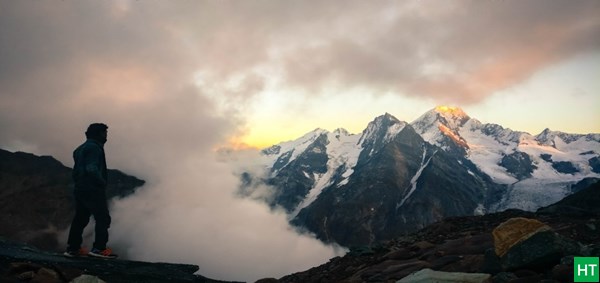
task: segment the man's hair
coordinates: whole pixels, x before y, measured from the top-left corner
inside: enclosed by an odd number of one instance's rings
[[[106,124],[100,123],[94,123],[89,125],[85,134],[87,138],[95,138],[99,137],[100,134],[104,132],[108,129],[108,126]]]

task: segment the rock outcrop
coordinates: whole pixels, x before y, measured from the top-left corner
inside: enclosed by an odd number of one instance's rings
[[[134,283],[138,282],[142,283],[183,282],[189,283],[202,282],[224,282],[193,274],[199,270],[197,265],[164,263],[153,263],[123,260],[108,260],[85,257],[71,259],[64,257],[60,254],[42,251],[27,245],[15,243],[0,239],[0,282],[39,282],[52,283],[75,282],[87,282]]]
[[[512,218],[501,224],[496,228],[494,229],[492,233],[494,237],[495,249],[496,255],[503,257],[514,245],[527,239],[536,233],[550,230],[550,227],[537,220],[519,217],[515,218]]]

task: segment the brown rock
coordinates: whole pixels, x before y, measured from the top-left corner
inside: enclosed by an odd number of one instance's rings
[[[430,249],[434,247],[435,247],[435,245],[427,241],[421,241],[412,245],[410,248],[411,251],[420,251]]]
[[[463,256],[459,256],[459,260],[452,262],[450,262],[439,269],[440,271],[457,272],[465,272],[476,273],[481,271],[483,267],[485,260],[485,255],[465,255]]]
[[[31,280],[30,282],[33,283],[61,283],[62,281],[59,277],[58,273],[56,271],[46,268],[41,268]]]
[[[405,248],[403,248],[390,252],[384,256],[384,259],[397,260],[404,260],[408,259],[413,258],[420,255],[420,253],[417,253],[413,251],[409,251],[409,250]]]
[[[447,241],[447,242],[439,246],[439,250],[444,250],[446,255],[484,254],[486,250],[494,246],[493,242],[493,238],[491,234],[484,234],[473,236],[469,236],[457,239]]]
[[[79,277],[83,274],[83,270],[62,266],[55,266],[56,270],[63,278],[65,281],[70,282],[74,279]]]
[[[496,254],[501,257],[513,246],[518,243],[541,231],[546,231],[550,230],[550,227],[543,223],[537,220],[518,217],[516,218],[512,218],[501,224],[493,230],[494,244]]]
[[[21,273],[15,277],[21,281],[28,281],[32,279],[35,275],[35,272],[33,271],[28,271]]]
[[[390,266],[382,271],[383,273],[387,274],[396,273],[399,271],[405,270],[409,268],[413,268],[416,267],[421,268],[430,267],[430,264],[426,262],[422,261],[416,261],[412,262],[407,263]]]
[[[431,262],[432,268],[435,270],[439,270],[443,267],[452,263],[459,261],[463,259],[461,256],[455,255],[448,255],[450,256],[445,256],[435,259]],[[445,271],[447,270],[442,270]]]

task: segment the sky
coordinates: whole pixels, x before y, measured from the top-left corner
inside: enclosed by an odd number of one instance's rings
[[[200,264],[203,275],[232,280],[286,275],[324,262],[341,251],[292,230],[282,213],[234,196],[239,180],[235,173],[252,164],[253,150],[299,137],[316,128],[332,130],[341,127],[359,134],[372,119],[387,112],[408,123],[438,105],[461,106],[472,118],[535,134],[546,128],[574,133],[600,133],[600,1],[589,0],[573,1],[432,1],[428,0],[386,1],[286,1],[266,0],[244,1],[132,1],[126,0],[100,1],[0,0],[0,148],[54,156],[68,166],[72,166],[71,151],[82,142],[84,129],[93,121],[109,124],[109,141],[106,146],[108,165],[147,180],[149,185],[132,197],[113,203],[112,242],[131,258],[180,261]],[[246,158],[233,160],[220,154],[224,148],[244,150]]]

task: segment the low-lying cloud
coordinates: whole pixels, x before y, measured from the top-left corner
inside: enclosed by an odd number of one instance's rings
[[[200,274],[217,279],[251,281],[266,277],[279,277],[324,263],[329,259],[345,252],[341,249],[325,245],[310,235],[300,235],[289,225],[284,212],[271,211],[264,203],[234,196],[240,183],[239,175],[231,174],[235,169],[232,164],[215,160],[215,155],[211,154],[204,155],[191,153],[181,160],[176,160],[177,165],[161,168],[162,172],[156,172],[161,180],[147,185],[134,196],[115,202],[113,208],[114,223],[111,229],[111,242],[129,257],[142,260],[192,263],[200,265]]]

